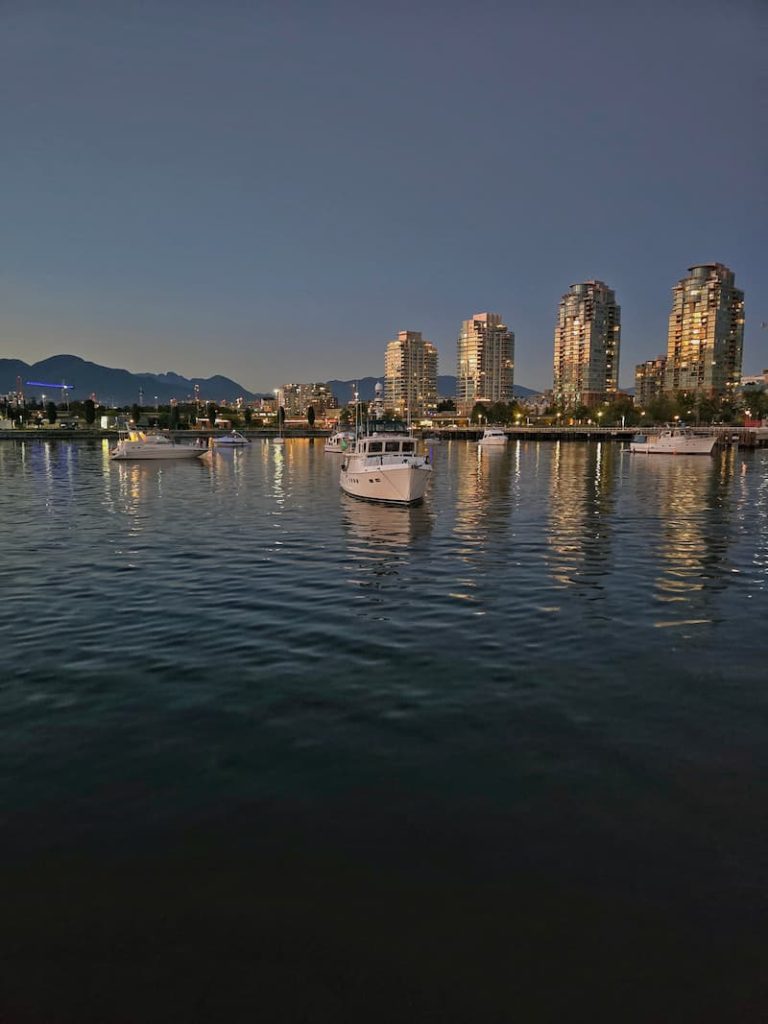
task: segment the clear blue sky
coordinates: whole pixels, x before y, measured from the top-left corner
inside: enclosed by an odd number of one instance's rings
[[[766,262],[766,5],[758,0],[636,2],[398,2],[142,2],[4,0],[0,6],[0,210],[0,354],[32,360],[65,351],[126,369],[230,375],[252,389],[267,389],[286,381],[381,374],[384,344],[400,329],[420,330],[440,348],[440,373],[454,373],[457,324],[477,310],[500,311],[517,335],[517,383],[549,387],[556,302],[570,283],[597,277],[615,288],[623,310],[621,381],[630,384],[634,363],[664,350],[672,286],[694,262],[721,261],[733,268],[748,301],[744,372],[768,366]]]

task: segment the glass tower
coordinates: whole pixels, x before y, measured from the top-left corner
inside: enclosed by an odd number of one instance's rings
[[[463,321],[458,341],[457,366],[457,411],[462,415],[469,415],[477,402],[510,402],[513,397],[514,371],[514,335],[503,322],[500,314],[484,312],[475,314],[471,319]]]
[[[572,285],[560,302],[554,340],[554,369],[553,388],[555,401],[565,409],[579,405],[595,406],[609,399],[618,389],[621,322],[621,308],[616,302],[615,293],[603,281],[593,280]]]
[[[690,391],[709,397],[722,397],[730,393],[738,386],[741,377],[744,323],[744,293],[735,288],[734,273],[721,263],[691,266],[687,277],[678,282],[673,291],[673,305],[669,320],[664,391],[669,394]]]
[[[396,338],[388,343],[385,355],[385,372],[384,395],[385,406],[401,417],[424,417],[434,413],[437,402],[437,349],[433,344],[423,339],[420,331],[400,331]]]

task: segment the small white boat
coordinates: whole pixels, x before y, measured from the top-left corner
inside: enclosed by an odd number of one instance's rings
[[[399,434],[374,434],[357,439],[351,452],[345,456],[340,472],[340,487],[346,493],[365,500],[402,505],[416,504],[423,499],[433,469],[425,457],[416,454],[416,443],[412,437]]]
[[[349,450],[353,445],[355,440],[355,434],[351,431],[338,431],[326,440],[324,447],[324,452],[334,454],[343,454]]]
[[[629,452],[649,454],[686,454],[711,455],[717,442],[717,436],[713,434],[696,434],[687,428],[679,427],[671,427],[654,434],[638,434],[630,441]]]
[[[215,447],[230,448],[247,446],[251,441],[234,429],[229,434],[213,438],[213,444]]]
[[[208,448],[204,446],[196,447],[178,444],[170,436],[159,434],[152,434],[148,435],[140,431],[131,431],[126,438],[121,438],[110,452],[110,458],[114,460],[131,460],[192,459],[201,457],[207,453]]]
[[[481,439],[477,443],[485,447],[504,446],[507,442],[507,436],[505,432],[502,428],[489,427],[485,429]]]

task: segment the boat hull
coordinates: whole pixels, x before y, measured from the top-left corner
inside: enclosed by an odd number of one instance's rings
[[[358,468],[343,466],[340,473],[340,486],[344,492],[354,497],[369,501],[388,504],[411,505],[421,502],[424,498],[431,475],[431,466],[427,464],[413,465],[404,464],[400,465],[362,467]]]
[[[683,438],[666,438],[650,439],[644,442],[630,442],[629,450],[633,453],[643,454],[690,455],[711,455],[717,443],[717,438],[708,436],[694,436]]]
[[[194,449],[188,446],[172,447],[168,446],[161,450],[149,450],[138,446],[134,448],[115,449],[110,454],[110,458],[115,461],[158,460],[189,460],[202,457],[207,453],[207,449]]]
[[[508,440],[507,436],[503,431],[496,429],[487,430],[479,440],[477,445],[484,447],[501,447],[506,446]]]

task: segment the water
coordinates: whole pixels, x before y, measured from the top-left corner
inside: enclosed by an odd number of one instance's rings
[[[715,458],[632,458],[617,445],[520,443],[490,454],[462,441],[435,446],[433,488],[423,507],[407,510],[366,505],[338,493],[338,459],[305,440],[278,448],[262,442],[192,464],[110,464],[102,443],[1,443],[2,505],[0,731],[4,946],[0,1014],[13,1021],[465,1021],[562,1020],[580,1007],[615,1020],[742,1021],[762,1019],[761,926],[766,908],[765,846],[760,841],[766,790],[765,620],[768,609],[768,452],[725,452]]]

